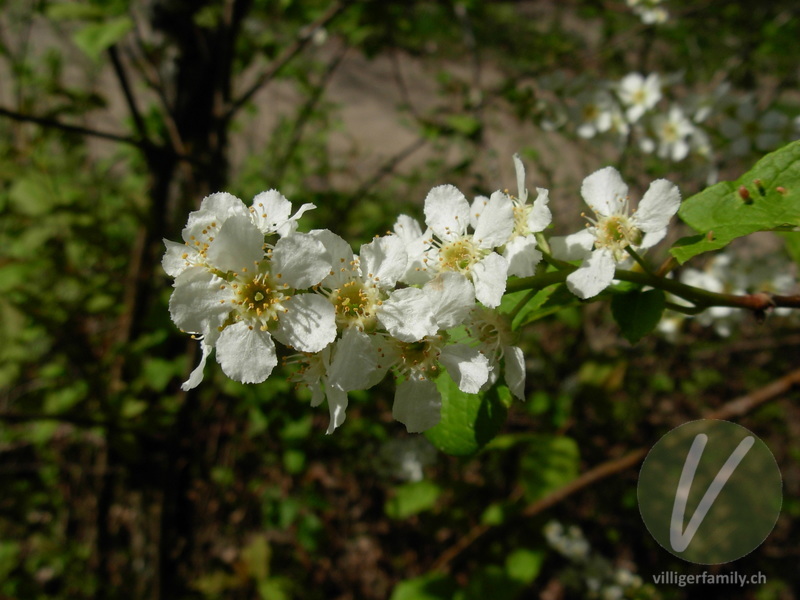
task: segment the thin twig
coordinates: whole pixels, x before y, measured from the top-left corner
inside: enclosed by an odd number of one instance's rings
[[[330,80],[347,53],[349,48],[345,45],[330,62],[310,96],[299,112],[295,120],[289,141],[286,146],[286,150],[277,165],[275,172],[275,185],[279,185],[282,181],[292,157],[296,151],[302,138],[304,130]]]
[[[392,173],[397,166],[404,160],[427,144],[428,140],[425,136],[420,136],[419,138],[401,150],[387,161],[367,180],[356,190],[352,197],[351,203],[354,204],[363,198],[381,180],[386,176]]]
[[[23,122],[31,122],[46,127],[58,129],[66,132],[95,137],[126,144],[141,148],[145,147],[145,143],[141,140],[119,134],[91,129],[80,126],[67,124],[54,119],[24,114],[1,107],[0,108],[0,116],[4,116],[16,121]]]
[[[280,71],[296,56],[305,48],[312,39],[315,32],[327,25],[342,13],[355,0],[343,0],[334,3],[315,21],[302,29],[294,42],[276,59],[270,65],[244,93],[237,99],[233,100],[223,117],[223,121],[228,121],[265,85],[275,78]]]
[[[518,515],[528,518],[536,515],[561,502],[570,496],[597,482],[628,469],[640,463],[649,451],[650,447],[640,447],[629,452],[623,456],[602,463],[590,469],[572,481],[540,499],[528,505]],[[759,406],[784,394],[800,384],[800,369],[798,369],[751,393],[733,400],[717,409],[704,414],[702,418],[724,420],[743,416]],[[431,567],[431,571],[446,571],[452,561],[478,539],[496,526],[482,524],[474,527],[438,557]]]
[[[139,138],[148,142],[149,139],[145,122],[139,109],[124,66],[121,60],[116,46],[111,46],[108,51],[112,66],[125,98],[130,113],[133,119]]]

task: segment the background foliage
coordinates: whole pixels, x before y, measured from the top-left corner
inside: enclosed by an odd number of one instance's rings
[[[499,390],[474,408],[495,414],[499,436],[477,434],[465,457],[439,453],[391,421],[391,389],[353,393],[346,423],[332,436],[324,436],[328,416],[282,376],[252,388],[232,382],[211,366],[201,387],[186,394],[179,387],[196,361],[196,343],[178,332],[168,318],[169,283],[161,270],[162,238],[177,239],[187,214],[209,192],[225,189],[248,201],[256,193],[276,186],[294,202],[315,202],[306,224],[329,227],[355,245],[390,227],[400,211],[419,216],[421,199],[432,185],[449,182],[475,194],[513,186],[510,152],[520,151],[530,166],[528,185],[550,188],[556,220],[576,209],[580,179],[598,167],[615,164],[636,190],[655,177],[669,177],[688,195],[703,188],[714,172],[734,181],[751,167],[760,151],[736,157],[722,134],[713,139],[713,156],[673,163],[639,151],[632,140],[580,139],[566,127],[551,127],[570,107],[569,87],[581,81],[618,80],[631,71],[683,74],[669,89],[677,98],[724,80],[760,106],[797,112],[799,23],[792,0],[713,3],[670,1],[667,25],[645,25],[621,2],[340,1],[249,0],[0,2],[0,449],[0,598],[309,598],[588,598],[594,581],[622,567],[643,577],[637,597],[795,599],[798,581],[798,413],[789,393],[739,419],[774,451],[784,477],[784,509],[775,531],[754,554],[713,572],[766,573],[767,584],[742,589],[654,587],[650,576],[671,569],[688,574],[706,569],[672,559],[647,533],[636,509],[636,466],[545,506],[536,504],[593,467],[654,443],[667,430],[753,392],[796,368],[797,321],[743,319],[727,340],[691,321],[674,342],[652,334],[633,345],[622,337],[606,304],[581,303],[559,289],[516,317],[528,367],[527,403],[512,403]],[[379,136],[378,154],[359,135],[383,125],[366,120],[357,132],[331,94],[349,60],[382,73],[394,110],[385,117],[405,147]],[[552,519],[579,526],[592,546],[593,562],[577,565],[548,545],[541,530]],[[783,254],[782,242],[763,240],[739,245],[740,255]],[[403,455],[425,474],[422,480],[401,469]],[[611,307],[624,315],[629,298],[619,297]],[[357,96],[382,92],[353,85]]]

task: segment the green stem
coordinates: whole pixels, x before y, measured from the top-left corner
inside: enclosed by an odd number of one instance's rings
[[[628,270],[617,269],[614,276],[616,280],[626,281],[663,290],[692,303],[694,307],[680,307],[681,312],[692,311],[696,314],[711,306],[722,306],[738,308],[754,311],[763,311],[776,305],[783,306],[800,307],[800,298],[794,297],[771,296],[764,293],[737,295],[713,292],[688,285],[676,280]],[[556,261],[566,266],[557,271],[553,271],[509,282],[507,286],[507,293],[525,290],[539,290],[554,284],[563,283],[569,274],[578,268],[570,264]]]
[[[643,258],[630,246],[626,246],[625,249],[628,253],[643,270],[646,273],[652,275],[652,272],[648,265],[644,262]]]

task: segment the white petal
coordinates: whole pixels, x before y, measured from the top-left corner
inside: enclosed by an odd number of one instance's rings
[[[598,215],[608,216],[620,211],[628,194],[628,187],[623,181],[618,171],[612,167],[607,167],[597,171],[584,179],[581,189],[581,194],[588,206]]]
[[[360,257],[362,272],[365,276],[375,280],[380,288],[393,288],[398,280],[405,273],[408,261],[408,256],[404,243],[399,237],[390,235],[375,239],[368,244],[362,245],[359,253]]]
[[[445,367],[448,373],[462,392],[469,393],[478,393],[489,376],[489,362],[486,356],[476,348],[463,344],[452,344],[445,347],[440,354],[439,360]]]
[[[222,225],[229,218],[235,216],[249,217],[248,209],[240,199],[226,192],[218,192],[205,197],[201,203],[199,210],[190,212],[186,226],[182,232],[182,239],[192,244],[195,240],[199,240]]]
[[[638,248],[645,249],[652,247],[666,237],[667,232],[667,228],[663,228],[663,229],[647,233],[643,237],[642,241],[638,246]]]
[[[533,208],[528,215],[527,224],[530,232],[534,233],[542,231],[552,222],[552,214],[549,208],[549,190],[542,188],[537,188],[537,197],[533,204]]]
[[[304,203],[287,221],[279,226],[277,230],[278,234],[282,237],[286,236],[296,231],[298,227],[298,219],[306,212],[317,207],[311,203]]]
[[[462,273],[447,271],[439,274],[425,285],[423,289],[433,310],[434,317],[439,329],[447,329],[457,326],[463,322],[475,304],[475,294],[473,286]]]
[[[492,194],[488,203],[478,218],[473,238],[480,247],[486,249],[501,246],[507,242],[514,228],[514,220],[513,203],[509,196],[499,190]]]
[[[195,388],[202,382],[204,375],[204,368],[213,346],[208,340],[206,335],[206,337],[200,340],[201,348],[201,358],[199,364],[191,373],[188,379],[181,386],[182,391],[188,391]]]
[[[518,197],[523,204],[526,202],[528,196],[527,189],[525,185],[525,170],[519,154],[514,153],[513,158],[515,168],[518,191]]]
[[[330,289],[339,288],[345,283],[355,278],[361,279],[361,270],[354,262],[355,257],[349,243],[342,238],[327,229],[310,231],[308,234],[321,242],[330,256],[331,269],[328,274],[321,282],[322,287]]]
[[[576,295],[584,299],[595,296],[611,284],[614,276],[616,263],[611,252],[604,249],[599,249],[590,253],[581,266],[567,277],[567,287]]]
[[[272,255],[272,274],[291,287],[299,289],[311,287],[321,282],[323,278],[329,275],[332,267],[330,256],[323,243],[310,234],[302,233],[296,233],[280,239],[275,245]]]
[[[233,296],[225,281],[202,267],[191,267],[182,272],[175,280],[174,289],[169,302],[169,309],[172,319],[179,328],[186,332],[198,334],[207,334],[221,326],[234,307],[229,301]]]
[[[435,234],[442,240],[450,240],[465,234],[470,221],[469,214],[469,205],[465,197],[454,185],[440,185],[432,189],[425,198],[424,211],[426,223]]]
[[[407,244],[411,243],[420,238],[423,234],[419,222],[407,215],[400,215],[392,230]]]
[[[215,215],[221,222],[233,216],[247,216],[249,212],[243,202],[238,197],[226,192],[217,192],[205,197],[201,203],[200,208],[198,212],[205,212]]]
[[[635,221],[639,229],[646,233],[659,231],[666,228],[670,220],[680,208],[681,196],[678,187],[665,179],[659,179],[652,182],[644,195],[634,216]]]
[[[206,256],[208,263],[223,271],[234,271],[238,272],[244,269],[253,269],[256,264],[264,258],[263,244],[264,240],[261,232],[248,217],[234,216],[224,222],[207,252]]]
[[[552,254],[556,259],[567,261],[581,260],[593,249],[596,238],[592,228],[587,228],[567,236],[558,236],[550,238],[549,242]]]
[[[336,338],[335,310],[333,306],[325,297],[312,293],[296,294],[289,300],[281,304],[287,309],[285,313],[279,314],[277,326],[273,332],[274,337],[283,344],[304,352],[318,352],[322,350]]]
[[[192,264],[201,259],[199,252],[183,243],[179,243],[164,239],[166,251],[162,259],[162,267],[167,274],[172,277],[176,277]]]
[[[291,202],[284,197],[278,190],[273,189],[257,194],[253,200],[251,210],[251,217],[255,225],[265,234],[275,233],[289,218],[291,210]]]
[[[348,400],[347,393],[328,385],[326,392],[330,415],[330,421],[326,434],[330,434],[344,422],[346,417],[346,409],[348,405]]]
[[[354,327],[349,327],[344,332],[341,339],[336,342],[332,361],[328,373],[328,384],[344,391],[367,389],[373,372],[377,366],[377,355],[370,336]]]
[[[494,308],[499,306],[506,288],[508,272],[508,263],[503,257],[495,253],[491,253],[472,268],[472,278],[475,289],[476,298],[487,307]]]
[[[400,215],[393,229],[399,238],[404,242],[408,257],[407,268],[401,280],[406,283],[413,285],[424,283],[431,277],[423,260],[425,253],[430,248],[430,229],[423,233],[419,224],[416,220],[406,215]]]
[[[479,195],[473,201],[470,208],[470,224],[473,229],[477,227],[480,216],[489,202],[489,198],[485,196]]]
[[[262,331],[257,327],[253,327],[242,321],[225,328],[220,334],[216,344],[216,358],[224,373],[231,379],[244,383],[261,383],[267,379],[278,362],[274,343],[268,331]]]
[[[535,272],[535,267],[540,262],[542,255],[540,251],[536,249],[536,239],[532,234],[524,237],[520,236],[516,237],[506,244],[503,256],[509,263],[508,274],[513,276],[524,277],[534,276]]]
[[[436,426],[441,418],[441,395],[433,382],[426,380],[409,380],[400,384],[396,390],[393,406],[393,418],[405,425],[409,433],[418,433]]]
[[[382,325],[394,338],[407,342],[413,342],[418,341],[427,336],[434,335],[438,330],[438,326],[435,320],[432,306],[422,289],[414,288],[405,288],[394,291],[389,297],[378,309],[377,314],[378,319]]]
[[[525,385],[526,373],[524,356],[522,351],[519,347],[513,346],[505,346],[504,351],[505,369],[504,376],[506,384],[514,396],[521,400],[525,401]]]

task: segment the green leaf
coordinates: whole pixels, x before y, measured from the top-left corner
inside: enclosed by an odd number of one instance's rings
[[[385,512],[391,519],[405,519],[411,516],[430,509],[434,507],[442,491],[439,485],[427,480],[408,483],[395,488],[393,497],[389,498],[385,505]]]
[[[86,4],[78,2],[60,2],[51,4],[46,7],[45,13],[47,17],[56,21],[69,20],[91,20],[100,19],[106,16],[109,11],[108,7],[100,6],[96,4]]]
[[[735,239],[754,232],[800,225],[800,141],[796,141],[762,158],[754,168],[735,181],[718,183],[684,201],[678,213],[680,218],[701,235],[680,239],[670,251],[681,264],[701,253],[722,248]]]
[[[470,115],[454,114],[447,117],[445,121],[449,127],[450,127],[456,132],[467,137],[475,136],[480,130],[482,126],[480,120]]]
[[[495,600],[512,600],[518,598],[523,586],[520,582],[510,578],[504,569],[498,565],[490,564],[478,569],[472,573],[464,595],[464,600],[484,600],[488,598]]]
[[[579,473],[579,452],[577,444],[573,439],[562,436],[537,435],[532,441],[525,455],[520,460],[520,477],[527,502],[533,502],[543,497],[575,479]]]
[[[563,285],[557,284],[546,287],[534,293],[527,290],[505,295],[499,311],[509,314],[516,310],[511,326],[513,332],[531,323],[561,311],[567,307],[580,305],[581,301]],[[517,309],[523,301],[521,308]]]
[[[393,590],[390,600],[451,600],[456,592],[457,586],[455,582],[448,576],[439,574],[428,574],[401,582]]]
[[[654,289],[653,290],[641,291],[637,290],[623,294],[615,295],[612,299],[611,307],[613,316],[620,327],[624,337],[633,344],[649,333],[658,325],[665,307],[665,297],[663,291]]]
[[[439,424],[425,432],[427,439],[443,452],[457,456],[467,456],[475,453],[493,438],[504,424],[507,414],[507,409],[511,401],[511,394],[505,386],[495,386],[487,392],[478,394],[468,394],[460,391],[455,382],[444,372],[435,382],[442,397],[441,419]]]
[[[123,38],[133,27],[133,22],[129,17],[121,16],[99,23],[94,23],[87,25],[76,32],[73,37],[75,44],[91,58],[98,61],[102,53]]]
[[[508,555],[505,560],[506,572],[510,578],[523,584],[528,585],[538,576],[545,558],[545,553],[541,551],[536,551],[526,548],[517,548]]]

